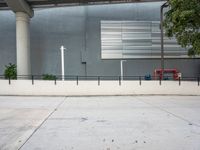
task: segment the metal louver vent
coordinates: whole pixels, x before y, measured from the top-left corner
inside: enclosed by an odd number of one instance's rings
[[[158,21],[101,21],[101,58],[104,59],[120,59],[143,58],[160,58],[161,53],[160,42],[160,22]],[[164,52],[165,58],[188,58],[187,53],[187,49],[183,49],[179,44],[178,46],[176,39],[174,38],[168,39],[170,38],[164,37]]]

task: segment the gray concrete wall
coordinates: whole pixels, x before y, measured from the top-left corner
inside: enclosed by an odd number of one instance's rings
[[[60,46],[63,45],[68,49],[65,55],[65,75],[120,75],[120,60],[101,60],[100,20],[124,20],[159,21],[159,8],[162,3],[158,2],[155,3],[148,3],[122,4],[108,5],[86,6],[73,7],[53,8],[35,10],[35,16],[31,20],[31,51],[32,55],[31,59],[32,63],[32,74],[42,74],[46,73],[53,74],[61,74],[60,59]],[[10,62],[14,63],[16,62],[15,41],[15,18],[13,13],[9,11],[0,11],[0,74],[3,74],[4,66]],[[159,68],[160,64],[160,60],[156,59],[136,59],[134,60],[129,60],[124,63],[125,71],[125,75],[144,75],[148,73],[152,73],[155,68]],[[165,61],[166,68],[176,68],[182,72],[184,76],[196,76],[200,74],[200,59],[170,59]]]
[[[4,70],[5,67],[3,67],[9,63],[16,63],[16,40],[15,42],[16,37],[15,22],[15,18],[14,14],[10,11],[0,11],[0,74],[3,74]]]

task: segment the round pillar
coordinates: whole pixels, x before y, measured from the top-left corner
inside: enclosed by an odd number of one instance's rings
[[[23,12],[16,12],[16,49],[17,59],[16,57],[17,63],[17,75],[31,75],[31,70],[30,53],[30,37],[29,24],[30,20],[29,15]]]

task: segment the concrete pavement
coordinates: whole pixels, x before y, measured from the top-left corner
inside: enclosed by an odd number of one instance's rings
[[[157,150],[200,150],[200,96],[112,96],[108,97],[0,97],[0,150],[13,150],[17,149],[26,150],[68,150],[72,149],[77,150]]]

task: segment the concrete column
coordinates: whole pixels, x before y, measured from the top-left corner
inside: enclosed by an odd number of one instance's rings
[[[16,45],[17,63],[17,74],[20,75],[31,75],[31,69],[30,52],[30,36],[29,25],[30,19],[28,14],[23,12],[16,12]]]

